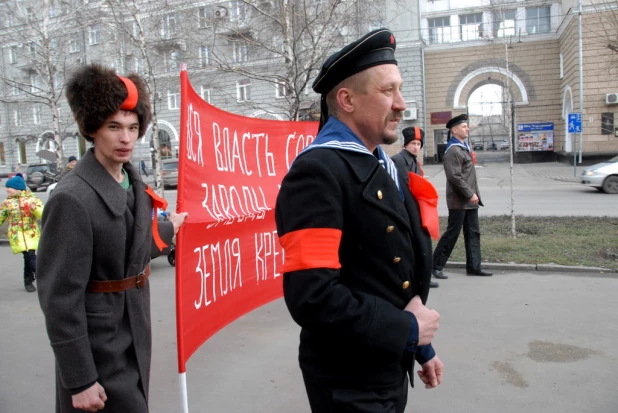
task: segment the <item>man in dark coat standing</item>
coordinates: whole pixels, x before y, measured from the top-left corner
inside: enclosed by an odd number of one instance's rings
[[[168,243],[186,217],[186,213],[171,215],[170,222],[161,223],[157,231],[153,229],[153,203],[158,206],[162,201],[142,181],[130,162],[134,146],[138,138],[144,135],[150,120],[150,103],[145,82],[135,74],[122,79],[111,69],[96,65],[81,66],[68,80],[66,88],[67,98],[82,136],[94,144],[70,173],[58,183],[44,210],[37,268],[39,297],[56,363],[56,413],[92,411],[147,413],[151,349],[150,294],[148,279],[151,256]]]
[[[424,177],[424,172],[418,161],[418,157],[422,150],[424,142],[424,131],[418,127],[407,127],[402,130],[402,134],[404,138],[404,146],[401,152],[395,155],[391,158],[398,170],[405,178],[405,182],[409,184],[409,178],[408,173],[411,172]],[[430,281],[430,288],[436,288],[440,286],[436,281]]]
[[[449,130],[449,139],[443,159],[445,173],[447,180],[446,195],[449,212],[447,228],[440,239],[434,251],[433,258],[433,276],[440,279],[449,278],[442,271],[451,254],[463,226],[466,255],[466,270],[468,275],[485,276],[490,276],[493,274],[481,268],[481,258],[480,235],[478,216],[478,207],[483,206],[480,196],[473,158],[467,140],[469,131],[467,114],[462,114],[449,120],[446,125]]]
[[[312,87],[322,95],[321,127],[316,140],[297,157],[282,183],[275,210],[278,234],[285,253],[283,288],[286,305],[295,321],[301,326],[299,360],[312,412],[363,412],[402,413],[406,407],[408,376],[412,379],[415,358],[422,366],[419,375],[427,388],[437,387],[442,380],[443,366],[430,344],[438,327],[439,314],[425,307],[431,275],[431,241],[421,222],[419,208],[410,191],[403,190],[404,178],[378,145],[394,143],[397,138],[397,125],[406,106],[400,91],[402,82],[394,55],[396,37],[387,29],[378,29],[353,42],[327,59]]]

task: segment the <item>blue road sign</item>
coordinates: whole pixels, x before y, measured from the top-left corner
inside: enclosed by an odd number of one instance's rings
[[[582,116],[581,113],[569,113],[568,116],[568,132],[571,133],[581,133],[582,131],[582,119],[581,121]]]

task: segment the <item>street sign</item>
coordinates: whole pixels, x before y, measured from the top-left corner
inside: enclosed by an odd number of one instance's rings
[[[568,116],[568,133],[581,133],[582,129],[582,123],[581,119],[582,117],[581,113],[569,113]]]

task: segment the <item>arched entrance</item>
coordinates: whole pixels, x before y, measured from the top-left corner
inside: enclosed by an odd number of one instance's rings
[[[478,88],[486,84],[497,84],[509,90],[515,105],[528,105],[529,103],[527,90],[522,80],[514,73],[503,68],[494,66],[492,67],[483,67],[475,70],[465,76],[458,84],[453,97],[453,109],[466,109],[470,95]]]
[[[529,105],[529,93],[524,83],[516,73],[503,67],[495,66],[485,66],[473,70],[459,78],[460,80],[454,84],[454,92],[452,96],[452,108],[460,113],[464,111],[468,113],[469,117],[470,134],[469,143],[477,153],[477,159],[487,161],[507,161],[512,142],[513,131],[510,127],[513,121],[513,111],[518,106]]]

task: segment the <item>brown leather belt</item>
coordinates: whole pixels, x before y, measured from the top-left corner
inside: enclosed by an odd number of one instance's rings
[[[143,272],[137,275],[120,280],[106,281],[90,281],[87,288],[87,292],[94,293],[106,293],[119,292],[131,289],[144,287],[150,274],[150,266],[148,265]]]

